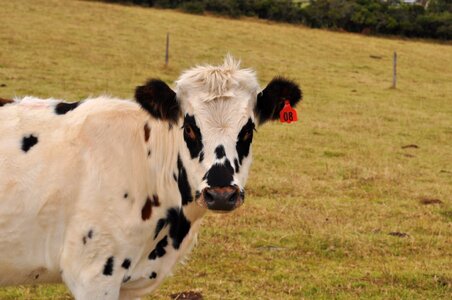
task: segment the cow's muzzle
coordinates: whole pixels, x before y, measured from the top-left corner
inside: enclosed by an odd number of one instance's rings
[[[221,212],[226,212],[231,211],[237,208],[243,204],[244,200],[244,192],[240,190],[237,186],[228,186],[226,187],[210,187],[204,189],[198,203],[206,207],[210,210]]]

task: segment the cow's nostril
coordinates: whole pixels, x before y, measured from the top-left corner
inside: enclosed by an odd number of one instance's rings
[[[204,191],[204,198],[207,203],[213,203],[215,200],[216,193],[211,190],[207,189],[205,190]]]
[[[237,201],[238,192],[237,190],[232,192],[230,193],[232,194],[228,195],[228,201],[234,203],[235,203],[236,199]]]

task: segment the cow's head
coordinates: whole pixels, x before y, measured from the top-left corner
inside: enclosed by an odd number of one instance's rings
[[[175,92],[163,82],[155,79],[148,81],[146,85],[137,87],[135,96],[138,102],[155,117],[170,122],[182,131],[183,140],[180,154],[188,174],[190,184],[195,191],[194,195],[197,203],[211,210],[220,211],[230,211],[238,207],[243,203],[245,195],[244,188],[251,162],[251,147],[255,128],[267,121],[279,118],[279,113],[284,105],[284,100],[290,100],[291,105],[295,105],[301,98],[301,90],[295,83],[280,77],[274,78],[261,92],[256,77],[255,72],[249,69],[240,69],[240,63],[228,56],[222,66],[198,66],[183,73],[177,81]]]

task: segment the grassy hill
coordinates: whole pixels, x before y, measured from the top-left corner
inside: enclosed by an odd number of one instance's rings
[[[285,75],[301,83],[306,97],[298,112],[300,122],[291,125],[275,123],[259,128],[254,145],[255,158],[248,184],[246,204],[235,213],[227,215],[208,214],[200,233],[199,243],[186,265],[181,265],[151,299],[169,299],[171,294],[189,290],[199,291],[208,299],[450,299],[452,292],[452,46],[420,41],[380,38],[318,30],[246,19],[237,20],[189,15],[171,11],[88,2],[55,0],[0,0],[0,96],[4,98],[29,94],[73,100],[103,93],[130,98],[135,87],[150,77],[159,77],[172,83],[184,69],[199,63],[220,63],[227,52],[241,58],[244,66],[256,69],[263,87],[274,75]],[[70,297],[64,285],[0,288],[0,299],[58,299]],[[397,89],[390,89],[393,50],[399,55],[399,83]],[[163,67],[166,32],[171,34],[169,67]]]

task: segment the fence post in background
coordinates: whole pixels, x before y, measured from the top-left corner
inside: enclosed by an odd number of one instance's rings
[[[393,62],[393,77],[392,88],[394,89],[396,88],[397,80],[397,53],[398,52],[394,51]]]
[[[166,45],[165,60],[165,66],[168,66],[169,58],[169,33],[168,31],[166,38]]]

